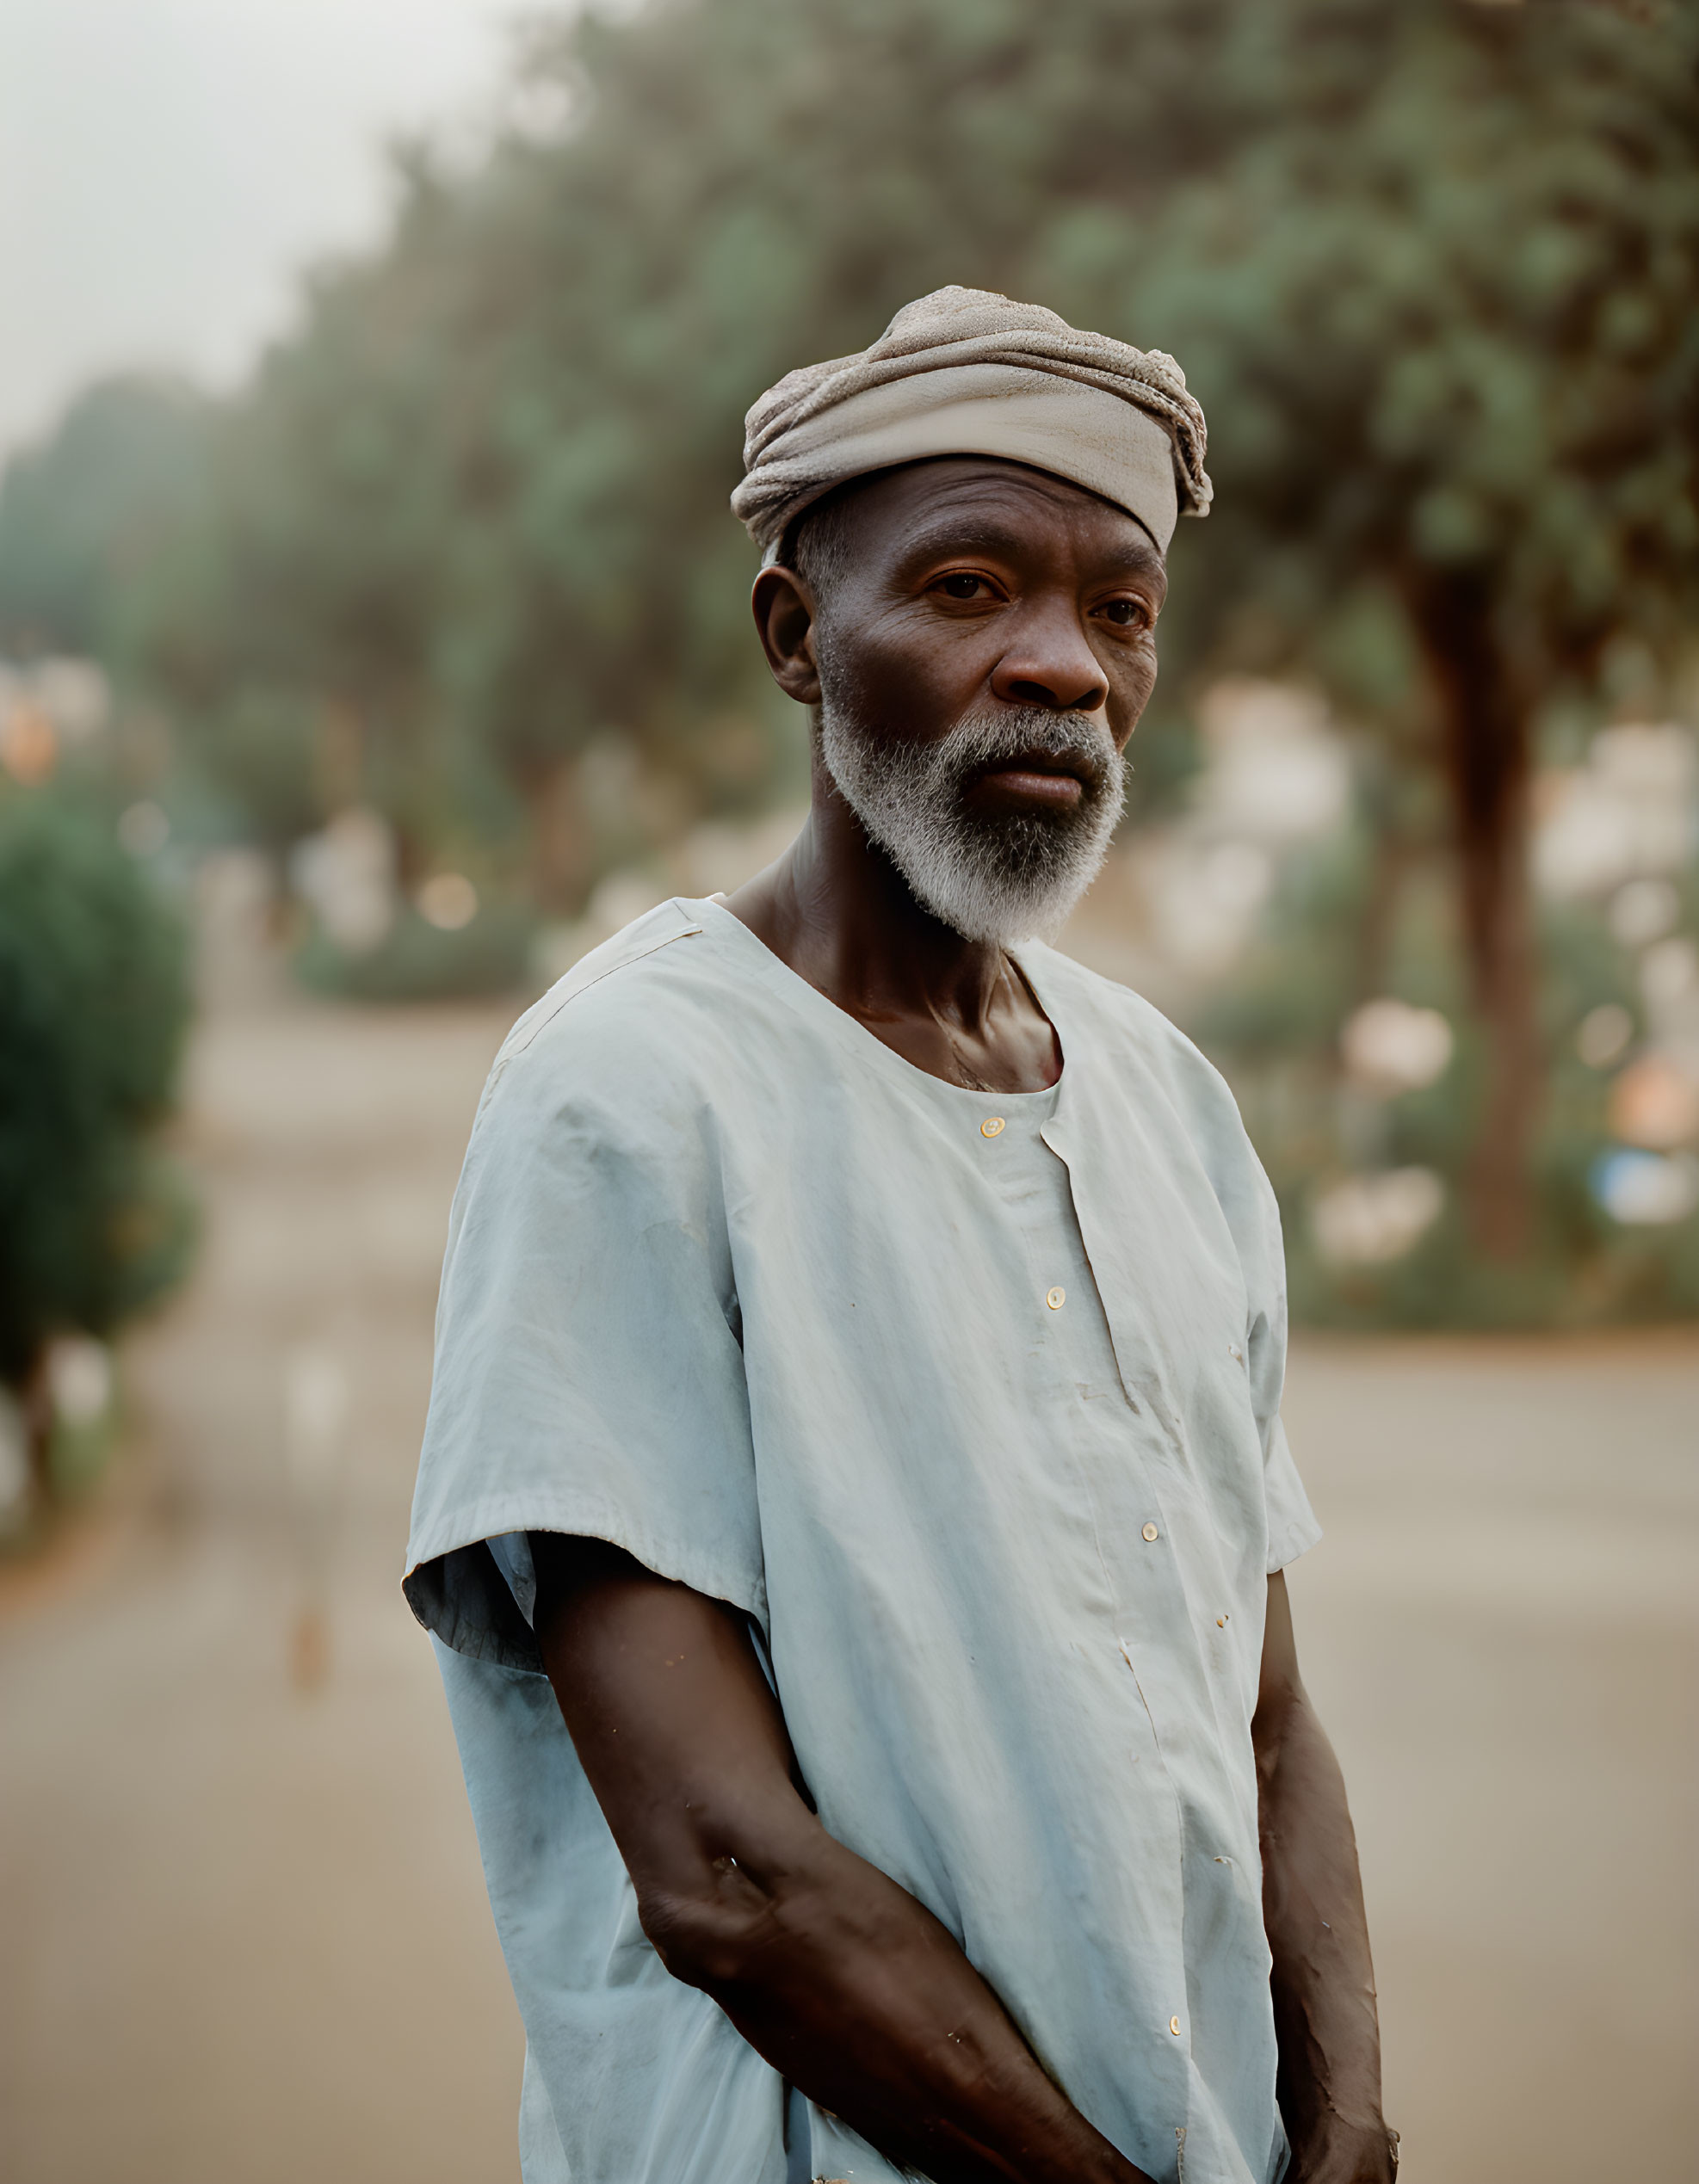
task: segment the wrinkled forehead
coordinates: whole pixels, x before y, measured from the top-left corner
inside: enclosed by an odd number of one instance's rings
[[[887,468],[855,480],[829,497],[843,531],[847,558],[904,558],[933,550],[983,550],[1028,558],[1058,553],[1162,570],[1165,556],[1144,524],[1127,509],[1069,480],[1017,461],[995,457],[944,456]]]

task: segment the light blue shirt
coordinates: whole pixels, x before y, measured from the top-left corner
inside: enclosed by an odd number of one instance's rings
[[[1141,999],[1037,943],[1016,953],[1061,1042],[1064,1076],[1047,1094],[971,1092],[917,1070],[788,969],[717,902],[672,901],[588,957],[518,1024],[497,1059],[476,1122],[452,1218],[405,1589],[437,1642],[497,1920],[528,2037],[520,2135],[526,2184],[896,2184],[897,2173],[855,2133],[788,2091],[709,1999],[670,1978],[639,1927],[633,1888],[565,1732],[528,1628],[528,1529],[596,1535],[750,1616],[762,1637],[800,1766],[826,1829],[918,1897],[955,1935],[1068,2097],[1118,2148],[1158,2178],[1192,2184],[1270,2184],[1282,2166],[1251,1741],[1268,1577],[1319,1537],[1278,1422],[1285,1342],[1282,1253],[1275,1202],[1224,1083],[1189,1043]]]

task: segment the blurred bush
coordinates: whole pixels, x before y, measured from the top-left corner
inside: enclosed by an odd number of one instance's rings
[[[1593,899],[1545,901],[1540,910],[1539,1064],[1546,1085],[1529,1158],[1531,1246],[1509,1266],[1480,1254],[1464,1217],[1488,1058],[1471,1016],[1457,904],[1443,862],[1432,850],[1393,854],[1361,805],[1350,827],[1292,861],[1253,945],[1196,1009],[1188,1025],[1228,1077],[1282,1206],[1293,1317],[1301,1322],[1342,1326],[1514,1327],[1609,1323],[1699,1313],[1699,1163],[1687,1148],[1699,1139],[1699,1052],[1652,1041],[1638,950],[1614,931],[1609,906]],[[1626,1114],[1622,1089],[1646,1069],[1668,1069],[1671,1091],[1662,1114]],[[1661,940],[1690,947],[1699,932],[1699,886],[1692,872]],[[1642,1177],[1638,1192],[1612,1180]]]
[[[55,1480],[48,1462],[58,1416],[71,1419],[63,1440],[72,1468],[88,1468],[85,1425],[99,1406],[76,1399],[79,1367],[70,1367],[71,1400],[59,1402],[66,1373],[55,1351],[70,1336],[107,1338],[126,1320],[162,1296],[185,1270],[194,1230],[189,1203],[179,1174],[156,1146],[155,1134],[171,1102],[190,1002],[184,927],[104,823],[50,792],[0,793],[0,1384],[20,1404],[39,1494],[50,1495]]]
[[[311,990],[330,996],[380,1003],[517,994],[531,981],[531,953],[538,921],[529,907],[509,904],[481,907],[466,926],[444,930],[410,907],[398,909],[381,940],[368,948],[351,949],[317,925],[298,947],[293,959],[298,975]]]

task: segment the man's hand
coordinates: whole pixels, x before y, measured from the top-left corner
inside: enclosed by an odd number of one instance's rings
[[[1338,1762],[1301,1684],[1284,1574],[1270,1577],[1258,1705],[1251,1727],[1257,1765],[1265,1919],[1272,1959],[1271,1986],[1279,2052],[1278,2098],[1294,2154],[1286,2184],[1392,2184],[1397,2170],[1396,2140],[1381,2117],[1379,2032],[1372,1968],[1354,1835]]]
[[[590,1540],[533,1533],[538,1642],[567,1727],[631,1875],[643,1927],[670,1973],[713,1996],[750,2043],[780,2072],[895,2162],[942,2184],[1152,2184],[1080,2115],[1044,2073],[1004,2009],[946,1928],[899,1885],[829,1836],[805,1801],[781,1711],[761,1671],[744,1617],[728,1607],[655,1576],[620,1550]]]

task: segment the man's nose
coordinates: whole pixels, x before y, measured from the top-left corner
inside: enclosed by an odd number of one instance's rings
[[[1107,703],[1108,682],[1076,615],[1057,612],[1031,620],[998,663],[992,677],[992,690],[1000,700],[1059,711],[1097,712]]]

